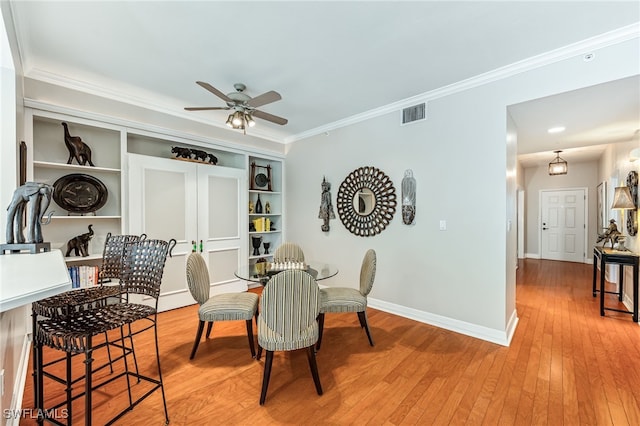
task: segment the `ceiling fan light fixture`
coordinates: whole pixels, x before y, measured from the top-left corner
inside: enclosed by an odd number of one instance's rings
[[[558,156],[563,151],[557,150],[553,152],[556,153],[556,157],[553,161],[549,163],[548,168],[548,173],[550,176],[561,175],[566,175],[568,171],[568,162]]]
[[[239,111],[236,111],[231,115],[232,119],[232,123],[234,128],[242,128],[239,126],[243,126],[244,122],[244,120],[243,113]]]
[[[232,124],[233,118],[233,114],[230,114],[226,122],[226,125],[231,128],[233,128],[233,122]]]
[[[254,127],[256,123],[253,119],[251,115],[248,113],[246,113],[245,116],[245,120],[249,128],[250,127]]]

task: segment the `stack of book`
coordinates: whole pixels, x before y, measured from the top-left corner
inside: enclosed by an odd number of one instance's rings
[[[81,266],[72,266],[68,267],[69,274],[72,282],[72,288],[83,288],[95,286],[99,284],[99,267],[97,266],[79,265]]]

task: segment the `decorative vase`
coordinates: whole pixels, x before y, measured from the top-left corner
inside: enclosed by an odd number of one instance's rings
[[[269,254],[270,242],[264,242],[263,244],[264,250],[264,254]]]
[[[253,251],[253,255],[255,256],[260,255],[259,248],[262,242],[263,237],[261,236],[252,236],[252,245],[254,250]]]
[[[262,204],[260,199],[260,195],[258,193],[257,203],[256,201],[255,209],[255,213],[258,214],[262,214],[263,210]]]

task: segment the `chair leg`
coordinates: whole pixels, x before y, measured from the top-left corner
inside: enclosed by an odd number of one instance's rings
[[[38,426],[44,424],[43,412],[44,414],[44,402],[43,379],[43,349],[41,344],[37,342],[34,334],[34,340],[35,348],[34,348],[36,355],[34,361],[37,366],[36,368],[37,374],[36,378],[37,384],[35,388],[36,392],[36,396],[35,401],[36,401],[37,421]]]
[[[252,319],[248,319],[250,320],[246,320],[247,335],[248,335],[250,349],[251,351],[252,358],[256,356],[255,351],[254,340],[252,323]]]
[[[208,321],[207,329],[206,338],[209,339],[211,331],[212,331],[213,323],[211,320],[209,323]]]
[[[92,337],[88,335],[87,340],[87,348],[85,351],[85,396],[85,425],[92,425],[92,360],[93,362],[92,353]]]
[[[260,401],[260,405],[264,405],[265,400],[269,383],[272,365],[273,357],[273,351],[267,350],[266,353],[266,358],[264,370],[262,387]]]
[[[169,424],[170,420],[169,421],[168,411],[165,393],[162,375],[161,368],[160,359],[158,338],[157,321],[157,313],[154,319],[154,326],[153,324],[155,341],[156,356],[158,372],[159,384],[161,392],[162,397],[165,416],[165,426]]]
[[[320,348],[322,340],[324,324],[325,315],[324,313],[320,313],[318,317],[319,331],[319,337],[317,342],[315,346],[315,350],[319,352]]]
[[[313,345],[307,348],[307,355],[311,371],[315,385],[318,395],[322,395],[323,393],[318,372],[314,348]]]
[[[200,320],[198,326],[196,337],[192,351],[190,357],[191,361],[194,357],[196,352],[201,338],[204,326],[204,321]]]
[[[370,346],[374,346],[374,344],[370,331],[368,324],[367,318],[366,311],[362,311],[364,312],[358,312],[358,317],[362,327],[365,328],[366,333],[370,343]]]
[[[261,359],[262,349],[262,348],[258,343],[258,348],[256,358],[257,362],[258,361]]]

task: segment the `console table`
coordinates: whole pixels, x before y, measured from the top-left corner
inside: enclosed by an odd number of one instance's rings
[[[628,251],[622,251],[601,247],[594,247],[593,276],[593,297],[596,297],[596,293],[600,291],[600,315],[605,316],[605,310],[614,311],[631,314],[634,322],[638,322],[638,313],[639,273],[639,266],[640,254]],[[633,286],[632,290],[633,308],[632,312],[625,310],[605,307],[605,293],[617,294],[620,301],[622,301],[624,284],[624,266],[626,265],[633,267]],[[619,265],[618,292],[605,291],[605,270],[607,264],[615,264]],[[596,280],[598,265],[600,266],[600,284],[599,291],[596,287]]]

